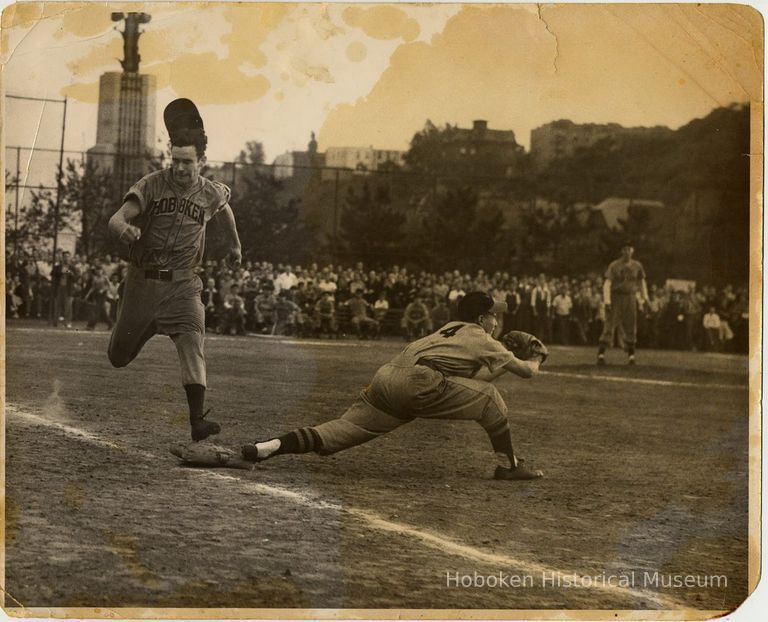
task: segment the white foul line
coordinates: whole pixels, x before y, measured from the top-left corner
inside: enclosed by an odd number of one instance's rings
[[[6,403],[5,408],[6,415],[12,415],[38,425],[42,425],[60,430],[65,434],[92,444],[133,454],[156,461],[158,457],[152,453],[132,448],[125,447],[103,438],[95,434],[82,429],[43,417],[21,409],[15,405]]]
[[[411,537],[418,540],[423,544],[440,552],[500,568],[513,568],[522,570],[529,574],[549,573],[555,576],[575,577],[577,582],[591,578],[587,575],[551,568],[541,564],[487,551],[455,541],[442,535],[385,519],[373,511],[339,505],[314,498],[304,493],[277,486],[262,484],[212,470],[196,469],[190,472],[204,477],[231,482],[254,492],[284,499],[317,510],[341,512],[356,518],[376,530]],[[160,459],[157,455],[132,448],[118,445],[93,433],[28,412],[13,404],[6,404],[5,413],[35,424],[55,428],[79,440],[143,457],[157,463]],[[626,596],[651,601],[669,610],[684,609],[688,606],[666,596],[638,589],[590,582],[592,589],[615,596]]]
[[[599,375],[595,374],[581,374],[569,372],[541,371],[539,375],[544,375],[583,379],[594,380],[601,380],[614,382],[633,383],[659,386],[680,387],[687,387],[705,389],[724,389],[745,391],[749,390],[749,385],[713,383],[703,382],[699,383],[680,381],[674,381],[628,377]]]

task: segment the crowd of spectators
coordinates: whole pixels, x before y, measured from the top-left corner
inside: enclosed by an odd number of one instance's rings
[[[594,276],[513,275],[506,272],[463,274],[457,270],[435,274],[394,265],[384,270],[369,270],[361,262],[351,266],[313,264],[300,266],[248,261],[239,269],[230,269],[222,262],[207,262],[201,270],[207,330],[223,334],[265,333],[279,335],[340,337],[348,334],[374,339],[382,335],[399,335],[409,340],[430,332],[456,317],[457,301],[468,291],[482,290],[507,303],[509,310],[501,322],[503,331],[515,329],[533,332],[545,342],[567,345],[596,345],[606,315],[602,300],[602,277]],[[91,330],[101,321],[111,326],[115,319],[126,263],[109,256],[89,259],[64,252],[60,261],[53,265],[48,258],[27,254],[17,262],[7,255],[7,316],[48,318],[69,328],[73,321],[84,321]],[[707,285],[682,289],[651,283],[647,305],[638,299],[638,343],[639,347],[715,351],[746,352],[748,344],[748,288],[728,285],[720,289]]]

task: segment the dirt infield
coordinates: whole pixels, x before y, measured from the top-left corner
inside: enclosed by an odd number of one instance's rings
[[[546,476],[537,482],[496,482],[490,478],[495,464],[484,431],[471,423],[416,421],[376,441],[329,458],[312,455],[276,458],[250,471],[192,469],[180,466],[167,448],[188,436],[186,409],[174,347],[168,338],[154,338],[130,368],[113,370],[105,355],[109,334],[9,326],[7,334],[6,500],[6,607],[127,607],[573,609],[688,608],[714,610],[733,609],[747,596],[748,410],[746,357],[640,351],[638,367],[628,368],[619,352],[608,353],[613,365],[597,370],[592,349],[554,349],[547,373],[528,381],[509,377],[496,384],[509,404],[517,451]],[[402,342],[299,341],[220,337],[207,339],[210,416],[224,425],[217,442],[232,445],[340,415],[380,364],[402,347]],[[695,577],[695,586],[666,586],[677,577]]]

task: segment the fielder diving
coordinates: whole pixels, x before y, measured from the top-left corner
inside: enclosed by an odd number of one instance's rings
[[[111,233],[128,245],[129,265],[108,350],[109,359],[114,367],[126,367],[139,353],[146,342],[155,334],[166,334],[174,341],[180,361],[181,379],[187,397],[192,439],[197,442],[221,431],[218,423],[205,419],[204,400],[206,385],[206,365],[204,355],[204,309],[201,298],[202,282],[195,272],[203,257],[206,222],[217,216],[222,219],[229,250],[227,259],[231,266],[240,265],[241,247],[229,202],[230,190],[226,185],[201,177],[200,172],[205,163],[207,140],[202,120],[195,105],[188,98],[171,101],[164,111],[164,121],[170,137],[172,163],[170,168],[150,173],[134,184],[125,195],[123,204],[108,222]]]
[[[368,442],[417,418],[476,421],[483,427],[500,462],[494,473],[495,479],[526,480],[542,477],[541,471],[527,469],[514,452],[506,406],[500,394],[491,382],[508,371],[525,379],[537,373],[547,354],[546,347],[530,335],[525,335],[526,353],[519,355],[529,360],[523,360],[491,336],[498,324],[497,314],[507,312],[507,303],[494,301],[487,293],[473,292],[466,295],[458,305],[458,321],[450,322],[432,334],[413,342],[391,361],[381,367],[351,407],[339,418],[311,427],[300,428],[279,437],[243,446],[242,455],[245,460],[255,463],[280,455],[312,452],[328,455]]]

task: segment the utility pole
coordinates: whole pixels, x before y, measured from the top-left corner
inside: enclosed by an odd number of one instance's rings
[[[63,168],[64,141],[65,137],[67,108],[67,96],[63,101],[63,114],[61,140],[59,154],[59,161],[57,179],[57,192],[54,210],[54,220],[53,241],[52,256],[51,265],[55,265],[57,258],[58,235],[60,208],[63,180],[64,175]],[[52,284],[52,293],[50,307],[50,318],[52,323],[56,326],[57,320],[55,313],[56,289],[58,284]]]
[[[20,180],[20,153],[21,147],[17,146],[16,149],[16,182],[15,205],[14,228],[14,252],[13,250],[14,265],[18,266],[18,243],[19,233],[18,228],[19,206]]]
[[[334,196],[333,221],[332,253],[334,264],[337,263],[337,248],[338,226],[338,204],[339,182],[339,169],[335,169]]]

